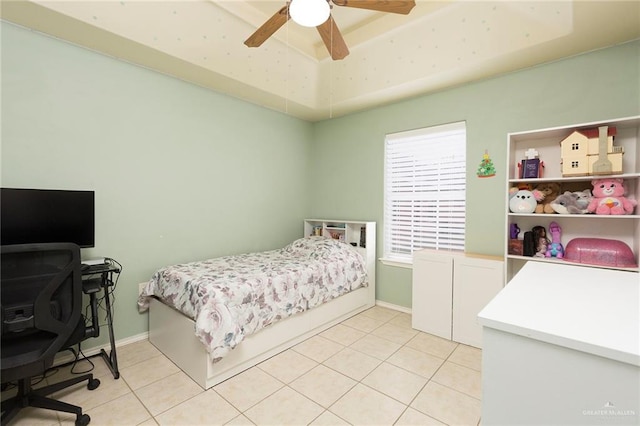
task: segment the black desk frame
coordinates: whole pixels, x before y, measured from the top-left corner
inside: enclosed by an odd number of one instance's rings
[[[90,299],[92,315],[92,326],[87,328],[86,337],[98,337],[100,333],[100,328],[98,322],[97,293],[102,290],[105,303],[107,325],[109,334],[110,348],[109,354],[102,348],[99,353],[92,356],[101,356],[104,360],[111,372],[114,378],[118,379],[120,375],[118,367],[115,340],[113,326],[112,308],[110,295],[111,289],[115,284],[114,279],[114,274],[120,274],[120,268],[110,264],[101,264],[99,265],[94,265],[89,268],[82,270],[83,289],[84,293],[89,295]]]

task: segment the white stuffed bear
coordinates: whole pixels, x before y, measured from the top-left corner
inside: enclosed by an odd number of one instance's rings
[[[516,187],[516,191],[510,190],[511,196],[509,203],[509,207],[511,212],[516,213],[533,213],[535,210],[539,200],[541,200],[544,196],[536,190],[537,194],[531,191],[522,189],[518,191]]]

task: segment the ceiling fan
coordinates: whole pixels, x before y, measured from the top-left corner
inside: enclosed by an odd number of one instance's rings
[[[342,7],[348,7],[372,10],[376,11],[401,14],[408,14],[415,5],[415,0],[327,0],[327,3]],[[335,22],[330,14],[327,20],[316,26],[316,27],[323,41],[333,60],[344,59],[349,53],[348,48]],[[249,47],[257,47],[261,45],[272,35],[288,21],[290,17],[290,9],[292,1],[287,1],[287,4],[280,9],[250,36],[244,43]]]

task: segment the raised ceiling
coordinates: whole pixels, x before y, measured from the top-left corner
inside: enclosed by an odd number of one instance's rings
[[[640,38],[640,1],[418,1],[408,16],[335,6],[331,13],[351,51],[344,60],[332,61],[316,30],[288,22],[259,48],[248,48],[242,42],[287,2],[270,0],[193,0],[163,1],[141,0],[25,1],[3,0],[0,12],[3,19],[199,85],[310,121],[322,120],[547,62],[588,51]]]

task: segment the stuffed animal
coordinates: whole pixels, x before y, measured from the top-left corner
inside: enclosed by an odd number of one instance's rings
[[[557,213],[562,214],[582,214],[586,213],[586,205],[582,208],[580,208],[578,196],[576,192],[565,191],[565,192],[557,197],[554,201],[550,203],[551,208]]]
[[[510,211],[516,213],[533,213],[535,210],[538,202],[538,198],[532,191],[526,190],[519,190],[516,188],[512,188],[510,192],[511,199],[510,197],[509,205]]]
[[[511,188],[512,190],[517,188],[517,190],[527,190],[532,191],[533,189],[533,185],[529,183],[523,182],[519,182],[516,187]]]
[[[595,213],[601,215],[617,215],[632,214],[634,209],[637,204],[636,200],[625,198],[626,189],[622,178],[605,178],[603,179],[596,179],[592,181],[593,189],[593,197],[587,208],[589,212]]]
[[[582,191],[576,191],[572,193],[576,196],[577,203],[577,207],[582,210],[585,214],[587,212],[587,208],[593,197],[590,189],[586,189]]]
[[[561,192],[560,184],[553,182],[545,182],[541,183],[534,188],[534,191],[538,191],[543,194],[544,197],[540,201],[536,207],[535,213],[544,213],[551,214],[555,212],[551,206],[551,204]]]

